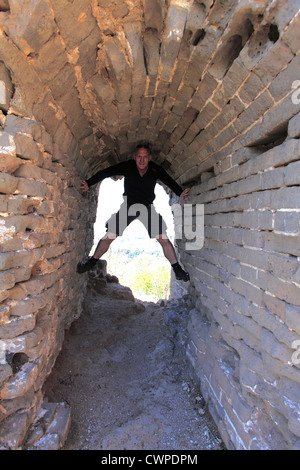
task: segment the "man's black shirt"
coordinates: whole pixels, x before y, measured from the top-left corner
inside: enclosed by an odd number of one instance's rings
[[[150,161],[146,172],[142,177],[139,173],[135,160],[128,160],[99,171],[87,181],[89,187],[108,177],[115,176],[125,176],[124,187],[124,196],[127,196],[127,201],[128,205],[132,205],[136,203],[140,203],[148,206],[154,201],[155,197],[154,190],[157,180],[159,180],[171,189],[179,197],[183,190],[168,174],[162,167]]]

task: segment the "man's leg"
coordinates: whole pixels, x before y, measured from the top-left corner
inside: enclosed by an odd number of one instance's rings
[[[77,266],[77,272],[79,273],[83,273],[89,271],[89,270],[94,268],[97,263],[98,259],[105,254],[108,250],[111,244],[117,237],[117,235],[112,233],[107,233],[104,238],[101,239],[98,244],[95,251],[93,256],[89,258],[87,262],[83,263],[79,263]]]
[[[190,279],[189,273],[184,271],[178,262],[174,247],[168,238],[166,234],[162,234],[157,237],[158,241],[161,245],[165,256],[169,261],[172,266],[174,272],[177,280],[182,280],[186,282]]]
[[[175,250],[172,244],[168,238],[166,234],[160,234],[157,239],[158,241],[161,245],[163,250],[164,256],[168,259],[171,264],[171,265],[178,262],[177,256],[176,255]]]
[[[97,260],[101,258],[108,250],[111,244],[117,237],[117,235],[112,233],[107,233],[104,238],[101,239],[98,244],[94,253],[93,258],[95,258]]]

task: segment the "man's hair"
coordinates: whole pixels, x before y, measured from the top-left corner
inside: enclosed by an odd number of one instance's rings
[[[138,149],[142,148],[146,149],[150,152],[148,153],[151,154],[151,149],[149,144],[147,143],[140,143],[142,144],[138,144],[135,149],[135,153]]]

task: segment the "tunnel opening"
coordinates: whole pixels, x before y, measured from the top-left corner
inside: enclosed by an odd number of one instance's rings
[[[170,294],[171,266],[169,262],[164,256],[161,246],[155,239],[151,239],[143,223],[139,220],[134,220],[125,230],[122,236],[118,237],[111,245],[107,253],[101,258],[107,262],[107,271],[118,278],[122,285],[129,286],[136,298],[151,301],[167,300]],[[94,244],[89,255],[93,254],[99,241],[106,233],[105,225],[109,218],[118,211],[123,201],[124,183],[123,179],[109,178],[101,182],[98,195],[97,212],[94,228]],[[154,207],[163,217],[167,225],[167,235],[171,242],[174,243],[174,223],[172,211],[169,202],[169,196],[161,184],[157,183],[155,189]]]

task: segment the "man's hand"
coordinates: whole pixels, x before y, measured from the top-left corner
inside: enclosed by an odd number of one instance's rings
[[[87,182],[83,179],[81,181],[81,188],[82,192],[87,192],[89,189]]]
[[[185,201],[185,200],[188,196],[190,189],[191,188],[188,188],[186,189],[181,193],[180,198],[184,203]]]

